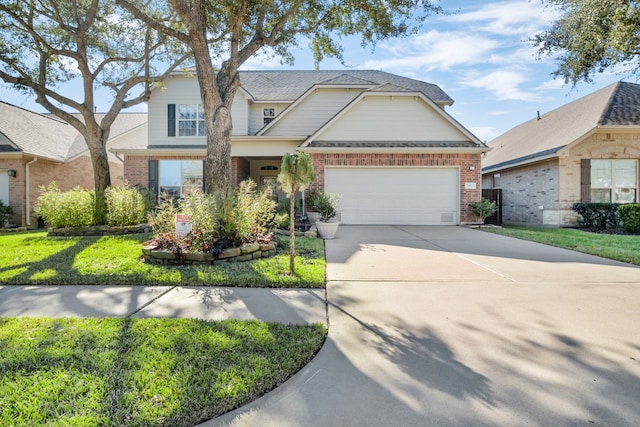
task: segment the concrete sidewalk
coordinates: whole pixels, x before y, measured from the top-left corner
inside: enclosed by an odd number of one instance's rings
[[[327,325],[325,289],[275,289],[253,288],[201,287],[86,286],[2,286],[0,290],[0,316],[37,316],[60,317],[70,316],[85,317],[149,317],[194,318],[209,320],[237,319],[242,320],[258,320],[288,324],[300,324],[321,323]]]

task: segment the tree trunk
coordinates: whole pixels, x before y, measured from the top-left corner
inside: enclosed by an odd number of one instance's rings
[[[206,189],[207,193],[212,194],[218,192],[226,193],[231,187],[231,132],[232,128],[230,110],[224,106],[218,106],[213,115],[213,117],[207,120],[207,110],[216,107],[203,104],[205,111],[205,116],[207,132],[207,148],[205,168],[205,175]]]
[[[290,194],[290,274],[293,275],[295,274],[295,191]]]
[[[105,136],[99,129],[98,131],[101,135],[94,135],[88,132],[85,136],[85,140],[89,149],[94,173],[95,208],[94,217],[94,221],[98,224],[106,224],[106,203],[104,195],[106,189],[111,185],[111,181],[108,156],[106,148],[106,140],[108,137],[108,132]]]

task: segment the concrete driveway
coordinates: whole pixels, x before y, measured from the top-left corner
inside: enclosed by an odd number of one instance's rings
[[[336,240],[326,242],[330,330],[328,340],[318,356],[302,371],[278,389],[251,404],[203,425],[266,426],[551,426],[596,425],[607,426],[640,426],[640,269],[591,256],[460,227],[341,227]]]

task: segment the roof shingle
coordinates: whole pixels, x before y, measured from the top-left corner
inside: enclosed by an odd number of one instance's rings
[[[317,71],[301,70],[287,70],[275,71],[241,71],[240,76],[242,87],[253,96],[256,101],[283,101],[292,102],[301,96],[313,86],[319,84],[364,84],[369,83],[377,85],[390,84],[407,90],[421,92],[436,103],[450,105],[454,101],[444,92],[437,85],[376,70],[321,70]]]
[[[617,82],[560,107],[545,114],[516,126],[488,143],[492,149],[483,160],[483,171],[496,170],[519,163],[527,163],[535,161],[541,157],[555,154],[563,148],[581,139],[598,127],[607,126],[640,126],[640,84],[621,82]]]

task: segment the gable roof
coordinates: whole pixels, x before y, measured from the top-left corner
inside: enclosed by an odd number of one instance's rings
[[[333,84],[362,85],[373,84],[378,85],[391,84],[412,91],[421,92],[434,102],[438,104],[449,105],[453,104],[453,100],[442,90],[437,85],[376,70],[320,70],[316,71],[302,70],[275,70],[271,71],[240,71],[241,86],[257,101],[293,101],[297,99],[315,85],[322,84]]]
[[[88,150],[83,136],[74,128],[64,121],[51,114],[44,114],[36,113],[0,100],[0,132],[16,151],[29,155],[40,157],[59,162],[67,161],[83,153]],[[126,132],[147,122],[146,113],[121,113],[111,127],[110,139]],[[98,114],[99,121],[105,114]]]
[[[617,82],[562,106],[545,114],[516,126],[488,143],[492,149],[483,159],[483,172],[495,171],[516,165],[528,163],[557,156],[559,151],[568,146],[579,141],[599,129],[610,127],[640,126],[640,84]]]
[[[394,93],[404,97],[409,96],[415,96],[420,99],[437,114],[464,136],[468,138],[468,141],[449,141],[445,142],[437,141],[423,141],[419,142],[411,141],[402,141],[406,144],[401,144],[391,143],[389,146],[389,141],[371,141],[370,143],[379,148],[390,146],[393,147],[427,147],[432,148],[445,146],[451,148],[468,147],[480,148],[484,151],[488,149],[479,139],[447,113],[444,109],[440,108],[429,98],[422,93],[418,92],[414,92],[407,89],[399,88],[392,84],[383,84],[369,90],[363,91],[315,132],[307,138],[301,147],[332,147],[337,145],[345,147],[366,147],[361,142],[354,145],[349,141],[335,142],[327,144],[326,141],[317,141],[321,135],[337,122],[348,112],[356,107],[368,96],[383,96],[389,93]]]

